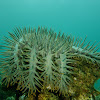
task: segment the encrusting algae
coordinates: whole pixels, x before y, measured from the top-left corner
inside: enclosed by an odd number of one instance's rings
[[[96,80],[100,77],[100,73],[99,69],[100,71],[100,66],[99,66],[95,63],[96,64],[91,63],[93,62],[89,60],[87,61],[84,59],[83,61],[80,57],[76,57],[72,59],[77,59],[77,63],[76,61],[73,66],[74,66],[74,72],[77,73],[71,76],[73,81],[70,85],[69,88],[68,94],[74,98],[74,99],[79,100],[95,100],[90,98],[92,98],[92,94],[94,96],[96,96],[100,94],[100,92],[96,91],[93,87],[95,80]],[[85,99],[82,99],[83,98]],[[89,99],[86,99],[87,98]]]
[[[55,33],[52,29],[48,30],[46,29],[48,28],[38,27],[37,32],[35,28],[31,28],[29,27],[28,29],[24,28],[23,29],[17,28],[14,29],[14,33],[9,32],[10,38],[6,37],[4,38],[5,42],[1,50],[5,50],[0,54],[4,57],[0,59],[1,67],[0,65],[1,72],[1,76],[2,78],[1,83],[8,87],[16,87],[16,91],[20,91],[20,94],[15,98],[23,98],[23,100],[76,100],[90,100],[96,96],[100,94],[100,93],[93,88],[94,83],[99,77],[100,79],[100,53],[96,51],[98,51],[97,45],[93,44],[94,45],[90,45],[90,42],[86,44],[86,39],[83,40],[83,41],[79,38],[75,38],[69,35],[59,33]]]

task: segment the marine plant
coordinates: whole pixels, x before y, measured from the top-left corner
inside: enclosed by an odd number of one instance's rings
[[[92,45],[90,45],[91,43],[90,42],[86,43],[86,38],[83,40],[79,39],[81,38],[76,38],[76,39],[70,35],[58,33],[58,34],[51,29],[49,31],[47,28],[43,27],[38,27],[38,29],[32,28],[27,28],[25,27],[21,29],[16,27],[13,31],[13,33],[9,32],[10,37],[4,37],[4,45],[2,45],[2,49],[0,50],[4,50],[0,53],[3,57],[0,60],[1,64],[0,68],[2,72],[1,77],[2,75],[2,83],[6,83],[4,84],[8,86],[12,86],[17,83],[17,90],[23,91],[24,94],[27,90],[29,94],[37,93],[35,92],[48,88],[52,91],[60,92],[58,93],[61,94],[65,95],[68,91],[68,87],[72,81],[71,76],[73,74],[75,74],[73,70],[74,67],[70,65],[76,62],[76,60],[72,58],[75,57],[81,57],[82,59],[91,60],[93,64],[94,63],[100,64],[100,53],[96,51],[98,51],[97,45],[95,45],[95,41]]]

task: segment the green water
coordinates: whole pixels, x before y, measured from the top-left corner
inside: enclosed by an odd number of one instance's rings
[[[100,79],[99,79],[95,81],[94,88],[98,91],[100,92]]]
[[[54,29],[57,33],[60,29],[63,32],[71,34],[74,36],[78,36],[84,38],[85,38],[85,36],[89,37],[86,39],[90,41],[90,40],[100,42],[100,4],[100,0],[0,0],[0,37],[1,37],[8,34],[7,32],[12,30],[15,26],[21,26],[19,27],[27,26],[31,26],[36,27],[39,25],[45,26],[50,28],[50,27]]]
[[[97,41],[97,43],[100,42],[100,0],[0,0],[0,45],[2,41],[3,40],[1,40],[3,36],[7,36],[8,35],[7,31],[12,31],[13,28],[17,26],[17,27],[32,26],[32,27],[45,26],[49,28],[53,28],[57,33],[59,31],[71,34],[76,37],[78,36],[83,38],[84,39],[86,35],[87,37],[87,41]]]

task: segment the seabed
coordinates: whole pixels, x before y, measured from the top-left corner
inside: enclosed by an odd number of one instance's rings
[[[96,80],[100,78],[100,71],[99,73],[100,68],[98,64],[94,63],[93,64],[91,60],[88,60],[88,61],[84,59],[83,61],[81,58],[82,57],[74,57],[72,58],[78,61],[70,65],[74,67],[73,71],[74,69],[75,74],[73,74],[71,75],[72,79],[72,81],[68,87],[68,91],[67,91],[66,95],[63,95],[59,93],[59,90],[57,93],[54,91],[49,90],[51,89],[50,85],[44,90],[42,90],[38,93],[36,93],[32,95],[28,95],[27,92],[23,94],[21,91],[17,91],[16,88],[16,86],[12,86],[7,88],[6,86],[1,84],[0,87],[1,88],[0,91],[0,96],[1,100],[100,100],[100,91],[98,91],[94,88],[94,84]]]

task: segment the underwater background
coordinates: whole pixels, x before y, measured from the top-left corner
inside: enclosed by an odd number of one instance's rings
[[[7,31],[12,32],[12,31],[13,28],[18,27],[30,26],[32,27],[45,26],[49,28],[53,28],[56,32],[60,31],[66,33],[71,34],[76,37],[78,36],[84,39],[87,35],[87,41],[97,41],[97,43],[100,42],[100,0],[0,0],[0,45],[2,40],[1,39],[3,36],[8,35]]]
[[[11,32],[12,32],[13,28],[18,27],[22,27],[26,26],[26,27],[30,26],[32,27],[45,26],[45,27],[54,29],[55,32],[59,32],[60,31],[65,33],[72,34],[70,35],[77,37],[81,37],[84,41],[84,39],[87,35],[87,41],[92,41],[92,43],[91,44],[96,41],[96,43],[100,42],[100,0],[0,0],[0,44],[1,46],[3,39],[2,41],[3,36],[8,36],[8,31]],[[100,85],[96,85],[95,87],[100,89]],[[96,83],[100,84],[100,81]],[[100,45],[99,46],[100,48]],[[100,49],[99,50],[100,52]]]

